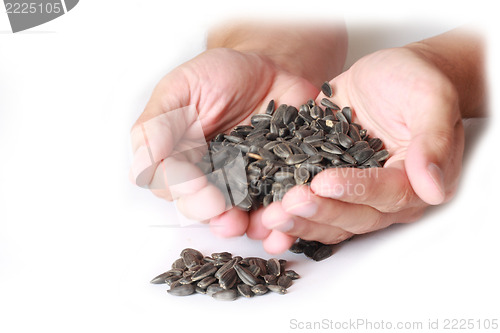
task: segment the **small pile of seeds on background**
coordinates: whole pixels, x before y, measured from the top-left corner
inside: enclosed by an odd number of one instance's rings
[[[243,258],[227,252],[214,253],[210,256],[205,256],[195,249],[187,248],[180,253],[180,258],[172,263],[171,269],[157,276],[150,281],[154,284],[168,284],[171,288],[166,292],[175,296],[185,296],[197,293],[209,295],[218,300],[234,300],[241,296],[248,298],[253,296],[266,294],[269,290],[284,295],[292,284],[292,281],[300,277],[294,270],[286,270],[286,260],[273,258],[267,260],[256,257]]]
[[[229,134],[219,133],[210,143],[210,148],[208,152],[197,165],[207,176],[208,180],[226,194],[226,203],[247,211],[254,210],[262,206],[266,207],[272,202],[281,200],[287,191],[295,185],[310,184],[315,175],[328,168],[361,168],[382,167],[389,155],[388,151],[383,149],[383,142],[378,138],[373,138],[358,124],[354,122],[352,110],[348,106],[341,108],[327,98],[323,98],[318,106],[311,98],[298,109],[293,106],[282,104],[275,109],[274,99],[270,101],[264,114],[256,114],[251,117],[251,125],[238,125]],[[303,253],[307,256],[318,261],[325,259],[333,253],[333,246],[301,239],[290,248],[293,253]],[[325,82],[320,89],[328,98],[334,94],[329,83]],[[241,166],[234,162],[238,156],[242,156],[246,174],[241,177]]]

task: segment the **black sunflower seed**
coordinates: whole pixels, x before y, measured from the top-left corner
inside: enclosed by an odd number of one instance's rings
[[[328,97],[332,97],[333,93],[332,87],[331,86],[328,81],[326,81],[322,84],[321,89],[324,95]]]

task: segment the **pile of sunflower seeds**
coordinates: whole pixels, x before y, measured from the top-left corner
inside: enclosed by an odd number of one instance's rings
[[[292,284],[292,281],[300,277],[294,270],[286,270],[286,260],[273,258],[267,260],[256,257],[243,258],[227,252],[214,253],[210,256],[205,256],[195,249],[187,248],[180,253],[180,258],[173,262],[171,269],[157,276],[150,281],[154,284],[168,284],[171,288],[166,292],[175,296],[185,296],[197,293],[209,295],[218,300],[234,300],[241,296],[249,298],[255,295],[262,295],[270,291],[284,295]]]
[[[274,100],[270,101],[264,114],[256,114],[251,117],[251,125],[237,125],[229,134],[219,133],[210,143],[208,152],[197,165],[207,176],[208,180],[214,184],[225,194],[226,204],[248,211],[256,209],[282,199],[286,192],[295,185],[310,184],[315,175],[328,168],[361,168],[382,167],[389,155],[388,151],[383,149],[383,142],[378,138],[370,137],[367,131],[353,121],[353,112],[349,106],[341,108],[327,98],[323,98],[318,106],[312,98],[298,108],[281,103],[276,109]],[[325,82],[321,88],[325,96],[331,97],[333,93],[329,83]],[[311,243],[311,249],[317,248],[318,242]],[[315,257],[324,259],[324,255]],[[298,252],[300,247],[293,252]]]

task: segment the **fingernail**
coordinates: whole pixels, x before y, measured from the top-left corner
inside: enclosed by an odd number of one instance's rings
[[[444,198],[444,178],[443,173],[439,167],[435,164],[434,163],[430,163],[427,168],[429,176],[430,176],[436,187]]]
[[[313,201],[305,201],[307,202],[300,203],[292,206],[284,210],[289,213],[298,216],[306,218],[309,218],[315,215],[317,211],[318,207],[317,203]]]
[[[290,219],[283,223],[273,226],[272,229],[280,231],[285,233],[289,231],[294,227],[294,223],[293,219]]]

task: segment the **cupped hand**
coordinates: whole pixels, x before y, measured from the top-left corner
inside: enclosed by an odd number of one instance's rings
[[[376,52],[359,60],[348,70],[331,81],[334,94],[332,100],[340,106],[350,106],[354,112],[354,120],[367,130],[371,137],[379,137],[391,155],[382,169],[327,169],[316,176],[310,186],[296,186],[287,193],[281,202],[273,203],[252,219],[249,231],[258,230],[257,236],[267,242],[264,229],[278,230],[290,236],[330,243],[338,243],[354,235],[374,231],[396,223],[411,222],[420,217],[427,206],[440,204],[449,200],[456,190],[461,169],[464,138],[457,93],[450,81],[423,53],[411,48],[396,48]],[[285,251],[289,246],[288,240],[268,246],[274,252]],[[324,97],[321,93],[317,101]]]
[[[244,234],[248,226],[249,214],[233,208],[227,211],[222,194],[213,186],[208,183],[199,169],[193,165],[201,156],[200,142],[213,137],[220,132],[227,132],[238,124],[249,124],[251,115],[257,113],[263,113],[269,101],[273,99],[278,103],[296,105],[311,97],[317,95],[318,91],[309,81],[283,70],[266,57],[255,53],[244,53],[229,49],[218,48],[207,51],[178,67],[164,77],[156,87],[144,111],[132,128],[131,135],[134,156],[130,175],[133,182],[141,186],[148,187],[157,195],[168,200],[178,199],[177,204],[181,212],[188,217],[198,220],[207,220],[212,218],[213,231],[217,234],[228,237]]]

